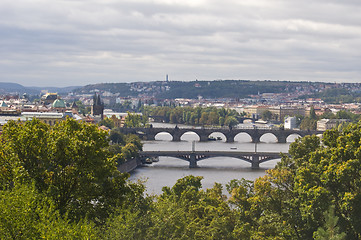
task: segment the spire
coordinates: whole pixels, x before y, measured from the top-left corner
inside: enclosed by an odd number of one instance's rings
[[[100,97],[100,95],[98,95],[97,102],[97,106],[101,106],[102,105]]]

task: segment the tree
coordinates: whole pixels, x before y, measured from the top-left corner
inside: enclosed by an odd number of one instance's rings
[[[97,124],[100,126],[104,126],[109,128],[110,129],[114,128],[114,123],[111,118],[106,118],[102,120]]]
[[[222,126],[223,126],[225,122],[225,118],[223,117],[219,117],[219,125]]]
[[[341,240],[345,239],[346,235],[345,233],[341,233],[339,232],[339,228],[337,226],[338,221],[338,217],[334,215],[334,206],[331,206],[329,210],[325,213],[325,226],[323,227],[319,227],[317,231],[314,234],[314,239],[317,240]]]
[[[210,115],[206,112],[203,112],[201,115],[201,116],[199,120],[199,124],[202,125],[206,125],[208,121],[208,115]]]
[[[119,129],[113,129],[110,131],[109,138],[113,144],[123,144],[121,145],[125,144],[125,135],[120,132]]]
[[[311,239],[317,230],[326,227],[320,219],[324,219],[324,212],[328,210],[330,205],[335,205],[334,215],[338,218],[338,225],[340,232],[346,232],[346,239],[361,239],[361,222],[358,217],[361,213],[361,180],[359,176],[361,169],[361,157],[359,153],[361,138],[361,121],[357,124],[350,124],[341,132],[335,129],[326,131],[323,135],[322,144],[318,136],[307,136],[292,143],[289,150],[290,156],[283,156],[281,161],[273,170],[268,170],[267,175],[256,180],[254,184],[254,196],[248,201],[252,204],[251,209],[260,211],[262,214],[251,219],[256,219],[255,232],[270,231],[280,238],[301,239]],[[276,225],[281,222],[285,222],[282,226]]]
[[[309,117],[307,117],[303,119],[300,124],[300,129],[303,130],[316,130],[317,126],[317,120],[313,119]]]
[[[235,222],[235,217],[232,211],[225,201],[225,196],[222,195],[222,189],[220,184],[217,184],[212,188],[205,191],[201,190],[201,181],[202,177],[188,176],[178,180],[172,188],[166,187],[163,188],[163,193],[158,197],[155,205],[155,209],[151,217],[152,225],[149,229],[147,239],[235,239],[232,234]]]
[[[350,112],[343,110],[339,111],[336,114],[336,118],[339,119],[346,119],[353,120],[354,118],[354,114],[353,114]]]
[[[317,120],[317,115],[316,114],[313,106],[311,106],[310,111],[310,116],[309,114],[310,119],[315,120]]]
[[[215,111],[213,111],[209,113],[208,118],[208,122],[206,122],[210,125],[218,125],[219,123],[219,116],[217,112]]]
[[[69,221],[66,216],[61,216],[58,211],[54,209],[52,201],[46,197],[46,195],[38,193],[33,185],[20,185],[12,189],[4,190],[0,191],[0,233],[1,239],[98,239],[98,233],[94,225],[86,220],[82,220],[76,223]]]
[[[271,111],[267,110],[263,111],[261,114],[261,118],[266,121],[268,121],[272,119],[273,117],[273,115]]]
[[[97,223],[103,223],[112,211],[113,207],[120,205],[125,197],[126,193],[130,191],[126,183],[127,175],[119,172],[116,167],[117,156],[107,150],[108,143],[107,132],[98,129],[96,125],[79,123],[69,118],[51,127],[37,120],[33,120],[24,123],[18,122],[10,122],[4,127],[0,149],[1,168],[7,170],[0,173],[0,177],[3,189],[10,188],[14,185],[34,182],[38,191],[47,195],[54,202],[55,208],[63,216],[66,212],[72,220],[81,219],[86,216]]]
[[[141,121],[141,116],[139,114],[127,112],[127,116],[125,118],[125,126],[128,127],[132,128],[141,127],[142,119]]]
[[[225,121],[224,125],[229,126],[227,127],[231,128],[239,124],[238,120],[234,117],[232,116],[228,116],[225,120]]]

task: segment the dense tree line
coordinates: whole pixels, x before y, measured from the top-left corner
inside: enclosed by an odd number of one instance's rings
[[[167,123],[182,124],[197,125],[206,126],[204,125],[212,126],[225,126],[232,127],[238,124],[240,119],[243,115],[234,110],[224,108],[206,107],[208,108],[196,107],[197,108],[189,107],[148,107],[150,106],[144,108],[144,115],[150,116],[163,121]]]
[[[324,132],[322,143],[317,136],[307,136],[290,145],[289,156],[283,156],[281,162],[273,169],[267,171],[266,175],[253,181],[248,181],[243,179],[233,180],[226,185],[229,196],[224,195],[221,185],[216,183],[211,189],[202,189],[201,177],[189,176],[179,179],[173,187],[164,187],[160,196],[147,196],[144,192],[144,184],[127,182],[127,174],[120,174],[116,168],[116,160],[120,157],[109,151],[109,141],[122,144],[128,140],[114,132],[110,140],[108,134],[94,126],[79,123],[69,119],[52,127],[35,120],[27,123],[11,122],[5,126],[0,145],[0,235],[2,239],[188,239],[361,239],[361,176],[361,122],[349,125],[341,131],[335,129]],[[134,137],[128,141],[138,144]]]

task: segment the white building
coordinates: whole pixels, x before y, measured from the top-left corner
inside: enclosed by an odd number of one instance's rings
[[[297,127],[297,124],[296,117],[288,117],[286,118],[285,119],[284,124],[284,128],[287,129],[293,129]]]

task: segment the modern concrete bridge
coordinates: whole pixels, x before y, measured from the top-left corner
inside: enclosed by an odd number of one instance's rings
[[[260,138],[265,134],[273,134],[277,139],[278,143],[286,143],[287,137],[293,134],[299,135],[301,137],[308,135],[318,134],[322,134],[322,131],[314,131],[292,130],[285,130],[266,128],[235,128],[231,129],[227,128],[180,128],[176,127],[174,128],[119,128],[120,132],[127,134],[135,134],[139,136],[144,140],[155,140],[155,136],[160,133],[169,133],[172,137],[174,141],[180,141],[183,134],[188,132],[192,132],[198,135],[201,142],[208,141],[211,134],[216,132],[221,133],[225,136],[227,142],[234,142],[235,136],[241,133],[247,133],[251,138],[253,143],[257,143],[260,142]]]
[[[140,159],[145,159],[147,158],[164,156],[173,157],[184,160],[189,162],[189,167],[193,168],[197,167],[197,162],[208,158],[219,157],[231,157],[240,159],[245,161],[251,163],[252,168],[259,168],[259,164],[272,160],[281,158],[281,153],[265,152],[248,152],[226,151],[141,151],[139,154]]]

